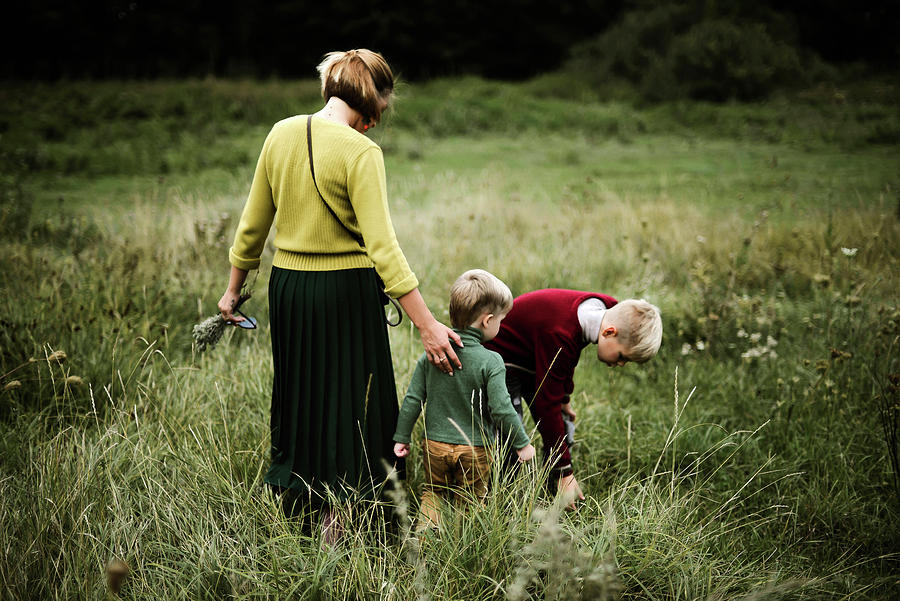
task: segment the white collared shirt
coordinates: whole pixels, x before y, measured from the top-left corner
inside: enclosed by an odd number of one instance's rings
[[[585,342],[596,344],[598,342],[602,321],[605,313],[607,309],[603,301],[598,298],[590,298],[579,304],[577,311],[577,315],[582,331]]]

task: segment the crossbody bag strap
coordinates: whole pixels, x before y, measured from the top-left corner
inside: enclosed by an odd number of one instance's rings
[[[334,218],[351,236],[360,246],[361,248],[365,249],[364,241],[361,235],[357,235],[351,230],[347,226],[338,216],[334,210],[322,194],[317,184],[315,176],[314,167],[312,142],[311,125],[312,115],[308,115],[307,122],[307,131],[308,155],[310,170],[314,185],[321,200]],[[402,322],[403,314],[398,301],[391,297],[381,290],[382,296],[393,305],[398,315],[396,322],[386,318],[388,325],[395,327]],[[383,287],[380,276],[378,279]]]
[[[362,248],[365,248],[364,240],[361,236],[353,232],[338,216],[334,210],[322,194],[317,184],[314,169],[313,153],[312,144],[311,126],[312,114],[307,117],[307,136],[309,164],[314,185],[320,198],[336,221],[347,231]]]

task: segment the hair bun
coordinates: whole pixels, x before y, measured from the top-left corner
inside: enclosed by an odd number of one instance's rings
[[[326,102],[333,96],[340,98],[369,121],[377,122],[381,117],[384,101],[389,99],[394,87],[393,73],[381,54],[367,49],[354,49],[343,51],[336,51],[327,53],[317,68],[322,84],[322,96]]]

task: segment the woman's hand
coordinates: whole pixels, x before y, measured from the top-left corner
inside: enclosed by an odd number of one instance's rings
[[[402,307],[419,331],[428,360],[446,374],[452,375],[454,368],[462,369],[462,365],[456,354],[451,341],[459,347],[463,346],[461,339],[453,330],[437,321],[427,307],[417,287],[398,299]]]
[[[224,320],[229,323],[234,322],[243,321],[242,317],[233,315],[233,310],[239,300],[240,294],[227,290],[218,303],[218,308]]]
[[[459,336],[450,328],[442,324],[432,317],[431,323],[419,329],[420,335],[428,360],[445,373],[453,375],[454,366],[458,369],[462,369],[462,365],[457,356],[450,341],[452,339],[458,346],[462,347],[462,342]]]
[[[569,418],[573,423],[576,419],[576,412],[572,408],[570,403],[566,403],[561,405],[562,413],[569,417]]]
[[[243,317],[233,315],[234,310],[240,298],[240,291],[246,278],[248,272],[233,266],[232,265],[230,274],[228,287],[217,305],[220,313],[226,322],[232,323],[244,321]]]

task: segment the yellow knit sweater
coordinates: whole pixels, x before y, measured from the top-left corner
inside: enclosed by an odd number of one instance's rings
[[[312,118],[312,132],[315,175],[319,189],[343,223],[365,241],[364,249],[332,215],[317,193],[309,168],[306,132],[306,116],[302,115],[283,120],[275,124],[264,142],[251,187],[229,255],[231,264],[245,270],[257,268],[273,220],[276,228],[274,239],[276,250],[273,265],[288,269],[308,271],[324,271],[374,267],[384,282],[388,294],[396,299],[419,285],[397,241],[389,214],[383,157],[378,145],[350,127],[322,119]]]

